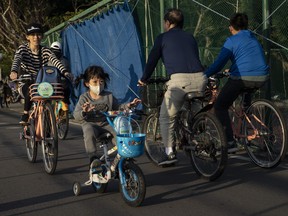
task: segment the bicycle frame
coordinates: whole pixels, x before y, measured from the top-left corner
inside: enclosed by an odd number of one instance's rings
[[[34,120],[35,128],[35,135],[36,141],[41,141],[43,138],[44,137],[43,132],[43,127],[41,119],[42,119],[43,111],[43,102],[45,101],[39,101],[35,102],[33,110],[30,115],[30,119],[32,119]]]
[[[259,137],[259,132],[257,128],[254,125],[251,120],[252,118],[262,126],[266,128],[268,127],[258,118],[253,114],[250,115],[250,118],[247,114],[242,107],[243,102],[243,98],[240,103],[240,107],[237,111],[236,106],[236,102],[233,103],[233,107],[232,105],[229,109],[233,114],[233,116],[231,120],[233,133],[236,138],[244,138],[250,141],[258,137]],[[247,135],[243,134],[241,129],[242,129],[243,122],[244,118],[246,121],[252,129],[251,132],[253,133]],[[238,121],[238,122],[235,123],[235,117]]]

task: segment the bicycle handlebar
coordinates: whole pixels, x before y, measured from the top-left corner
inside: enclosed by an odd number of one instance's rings
[[[220,79],[225,77],[229,77],[230,75],[230,73],[228,72],[223,71],[219,72],[214,75],[208,78]]]
[[[19,78],[12,80],[12,82],[22,82],[29,81],[33,79],[33,75],[29,74],[22,74],[24,75],[20,75]]]

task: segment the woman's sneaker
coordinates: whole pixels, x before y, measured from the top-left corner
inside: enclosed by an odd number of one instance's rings
[[[30,114],[23,114],[21,117],[19,124],[27,124],[28,123],[29,115]]]

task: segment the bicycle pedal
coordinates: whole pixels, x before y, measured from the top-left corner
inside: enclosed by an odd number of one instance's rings
[[[19,124],[22,126],[29,126],[31,124],[28,122],[20,122]]]
[[[24,140],[25,136],[24,137],[24,132],[20,132],[19,134],[19,138],[20,140]]]

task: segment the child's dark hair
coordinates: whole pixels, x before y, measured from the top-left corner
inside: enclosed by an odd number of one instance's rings
[[[81,79],[85,80],[84,81],[84,83],[88,83],[90,80],[94,78],[94,77],[99,78],[104,80],[104,88],[107,88],[107,82],[111,81],[110,80],[109,74],[104,72],[103,68],[99,66],[93,65],[95,66],[90,66],[83,72],[85,73],[80,75],[80,76],[76,78],[75,82],[76,86],[78,86],[80,82]],[[88,88],[87,85],[86,87]]]
[[[243,13],[235,13],[235,15],[234,13],[230,19],[230,24],[234,29],[238,31],[241,30],[247,30],[248,28],[248,18],[247,14]]]

